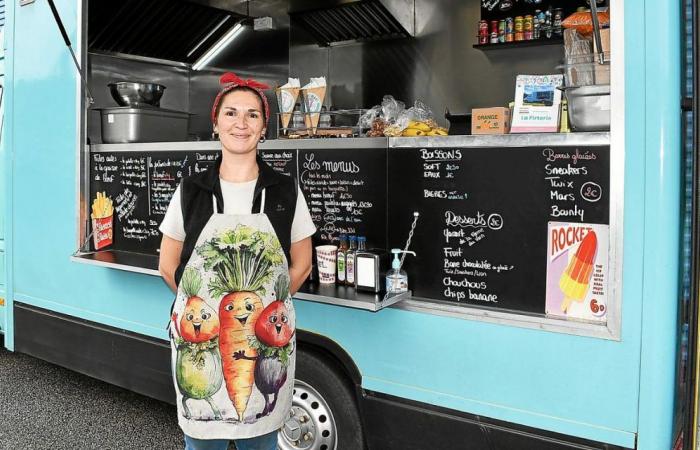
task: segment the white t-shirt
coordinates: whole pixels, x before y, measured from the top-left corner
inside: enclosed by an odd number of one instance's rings
[[[224,214],[250,214],[252,208],[254,191],[257,180],[240,183],[227,182],[220,178],[221,189],[224,201]],[[180,186],[177,187],[159,229],[165,235],[179,241],[184,241],[186,236],[181,206]],[[300,189],[297,196],[297,201],[291,231],[291,243],[297,242],[314,234],[316,229],[310,215],[306,201]]]

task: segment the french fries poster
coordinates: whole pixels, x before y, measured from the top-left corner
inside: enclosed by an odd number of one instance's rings
[[[95,250],[99,250],[112,244],[113,242],[113,203],[111,199],[107,197],[105,192],[97,192],[95,198],[92,203],[92,210],[91,214],[92,224],[93,238]]]
[[[608,309],[607,295],[608,263],[608,239],[609,225],[574,223],[550,222],[548,226],[546,305],[546,315],[596,322],[606,322]]]

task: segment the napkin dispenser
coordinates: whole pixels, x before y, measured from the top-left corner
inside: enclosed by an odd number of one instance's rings
[[[365,291],[377,293],[381,291],[384,277],[389,266],[388,263],[389,259],[385,250],[377,249],[371,249],[364,251],[358,251],[355,256],[355,282],[356,290],[361,291]]]

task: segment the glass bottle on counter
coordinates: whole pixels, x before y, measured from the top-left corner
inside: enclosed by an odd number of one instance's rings
[[[331,116],[328,112],[327,106],[323,105],[321,111],[319,123],[319,127],[322,128],[330,128],[331,126]]]
[[[341,234],[339,238],[340,244],[337,253],[337,262],[336,266],[337,270],[337,278],[338,284],[345,284],[346,278],[346,253],[349,247],[347,237],[345,234]]]
[[[292,116],[292,124],[291,128],[296,130],[305,128],[304,122],[304,118],[303,114],[301,110],[301,103],[296,103]]]
[[[550,6],[548,10],[545,13],[545,19],[543,31],[542,29],[541,32],[544,31],[544,33],[547,39],[550,39],[552,36],[553,27],[552,24],[552,7]]]
[[[358,236],[357,240],[358,244],[357,252],[358,250],[358,252],[367,250],[366,246],[366,242],[367,240],[365,236]]]
[[[355,282],[355,254],[357,250],[357,240],[356,236],[352,235],[349,238],[349,248],[346,253],[346,259],[345,263],[346,269],[346,285],[350,286],[354,286]]]

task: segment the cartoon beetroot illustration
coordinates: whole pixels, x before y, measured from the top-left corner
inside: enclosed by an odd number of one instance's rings
[[[265,406],[262,412],[257,414],[257,418],[270,414],[275,408],[278,394],[287,379],[287,369],[289,365],[289,358],[293,350],[292,345],[290,341],[295,331],[289,317],[289,312],[284,302],[288,295],[289,278],[285,273],[277,279],[275,290],[278,300],[271,303],[261,312],[255,326],[255,338],[250,339],[251,344],[257,351],[257,357],[249,357],[239,353],[233,356],[238,359],[256,360],[254,376],[256,387],[265,397]]]
[[[252,390],[257,353],[256,349],[250,345],[249,337],[254,337],[255,324],[263,308],[263,304],[260,295],[264,294],[264,286],[273,275],[274,268],[283,262],[281,248],[277,239],[269,233],[261,232],[245,225],[239,225],[233,230],[226,231],[203,244],[197,251],[205,258],[205,269],[214,271],[214,276],[209,285],[210,294],[216,298],[222,297],[219,306],[220,329],[219,344],[227,392],[240,421],[244,421],[244,415]]]
[[[189,399],[206,400],[212,408],[215,420],[221,418],[220,412],[211,400],[211,396],[219,390],[222,384],[221,361],[218,346],[219,320],[214,310],[197,295],[201,287],[201,280],[195,269],[187,268],[184,273],[181,282],[187,300],[178,325],[176,314],[173,319],[178,336],[175,340],[177,349],[177,355],[175,369],[177,384],[182,396],[182,404],[185,417],[192,416],[186,402]]]
[[[288,344],[294,332],[294,330],[289,322],[289,313],[284,303],[289,295],[289,277],[285,274],[281,274],[275,284],[275,292],[277,300],[271,303],[264,309],[255,325],[255,334],[258,340],[263,344],[270,347],[282,347]]]

